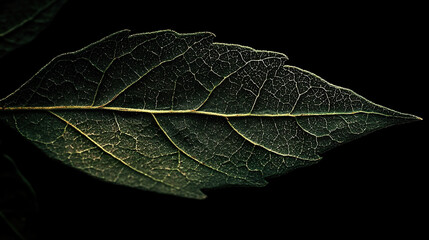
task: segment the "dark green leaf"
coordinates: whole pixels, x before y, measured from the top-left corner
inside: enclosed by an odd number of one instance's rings
[[[1,57],[20,46],[26,44],[34,39],[40,31],[41,32],[46,27],[56,14],[61,7],[67,0],[37,0],[33,1],[25,0],[2,0],[0,3],[0,57]]]
[[[193,198],[205,198],[200,189],[229,185],[265,186],[267,177],[283,174],[293,169],[312,164],[320,160],[320,153],[371,132],[386,127],[419,119],[412,115],[400,113],[370,102],[352,91],[332,85],[315,75],[299,68],[285,65],[287,58],[284,54],[258,50],[233,44],[213,43],[213,34],[205,32],[189,34],[179,34],[170,30],[131,35],[127,29],[111,35],[78,51],[61,55],[52,60],[19,89],[0,101],[1,117],[25,137],[33,142],[49,156],[104,180],[133,187]]]

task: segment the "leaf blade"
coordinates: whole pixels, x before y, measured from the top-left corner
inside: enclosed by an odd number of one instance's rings
[[[127,29],[108,36],[78,51],[61,55],[55,58],[15,92],[0,100],[0,118],[9,118],[10,124],[50,156],[104,180],[142,189],[192,198],[205,198],[201,189],[230,185],[266,186],[266,177],[277,176],[296,168],[311,165],[321,159],[320,154],[329,149],[379,129],[389,126],[420,119],[414,115],[400,113],[373,103],[350,90],[333,85],[314,74],[296,67],[285,65],[287,58],[284,54],[257,50],[239,45],[212,43],[213,34],[204,32],[189,34],[180,34],[170,30],[131,35]]]

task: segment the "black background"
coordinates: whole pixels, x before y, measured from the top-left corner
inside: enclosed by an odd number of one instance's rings
[[[427,215],[425,193],[427,189],[427,169],[423,165],[428,159],[423,152],[427,146],[425,120],[382,130],[346,144],[323,155],[324,159],[316,165],[271,180],[266,188],[223,188],[203,191],[209,196],[206,200],[192,200],[146,192],[102,182],[45,157],[40,151],[3,126],[0,129],[0,147],[14,160],[36,191],[39,210],[29,217],[25,228],[30,238],[47,239],[121,237],[121,239],[143,239],[151,236],[200,237],[254,236],[258,234],[287,237],[294,233],[305,235],[309,233],[348,236],[367,236],[392,234],[409,236],[423,230]],[[286,53],[290,59],[289,64],[311,71],[334,84],[349,88],[377,103],[402,112],[411,113],[425,118],[424,110],[427,88],[427,36],[423,6],[392,4],[380,6],[370,5],[292,5],[287,2],[252,1],[245,4],[223,3],[215,1],[186,2],[180,1],[174,3],[155,1],[147,5],[125,0],[112,2],[74,0],[66,4],[48,28],[29,44],[22,47],[0,60],[1,81],[0,98],[16,89],[56,55],[79,49],[111,33],[126,28],[131,29],[133,33],[170,29],[180,32],[209,31],[215,33],[217,42],[235,43],[261,49]]]

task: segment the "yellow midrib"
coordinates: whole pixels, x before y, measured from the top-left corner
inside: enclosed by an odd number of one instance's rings
[[[406,118],[417,118],[419,117],[411,116],[391,115],[378,112],[364,111],[338,112],[327,112],[305,113],[280,113],[276,114],[268,113],[222,113],[198,110],[193,109],[185,110],[159,110],[147,109],[129,108],[119,107],[97,106],[52,106],[40,107],[34,106],[36,107],[0,107],[0,111],[25,111],[44,110],[48,111],[59,110],[104,110],[124,112],[146,113],[153,114],[197,114],[215,116],[223,117],[227,118],[232,117],[295,117],[318,116],[328,116],[343,115],[366,114],[371,114],[383,116],[387,117]]]

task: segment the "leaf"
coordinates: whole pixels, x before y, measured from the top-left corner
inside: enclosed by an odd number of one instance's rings
[[[2,0],[0,3],[0,58],[7,54],[9,52],[33,40],[49,23],[54,17],[66,0],[37,0],[33,1],[25,0]]]
[[[258,50],[234,44],[213,43],[214,34],[205,32],[186,34],[180,34],[170,30],[131,35],[127,29],[113,34],[78,51],[61,55],[55,58],[16,91],[0,101],[0,117],[45,152],[49,156],[103,180],[146,190],[192,198],[205,198],[202,189],[228,185],[265,186],[267,177],[281,175],[295,168],[311,165],[321,159],[320,154],[336,146],[382,128],[419,119],[415,116],[398,112],[370,102],[350,90],[332,85],[315,75],[297,67],[285,65],[287,58],[284,54]]]

